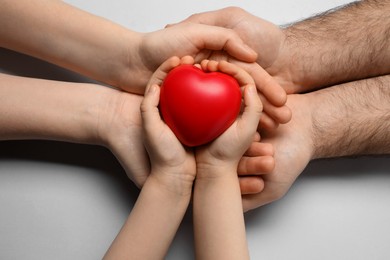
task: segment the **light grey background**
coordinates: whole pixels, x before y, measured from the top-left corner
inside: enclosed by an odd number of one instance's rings
[[[34,141],[0,142],[0,259],[63,259],[84,260],[101,258],[130,212],[138,193],[137,189],[129,182],[115,158],[105,149],[100,147],[52,142]],[[252,259],[390,259],[390,162],[389,157],[325,160],[311,163],[286,196],[279,201],[246,214],[247,233]],[[311,1],[307,0],[241,1],[189,1],[177,0],[109,1],[97,0],[93,1],[67,0],[71,4],[114,21],[134,30],[142,32],[157,30],[167,24],[181,20],[193,13],[217,9],[232,5],[241,7],[277,24],[289,23],[351,1],[344,0]],[[63,80],[82,81],[86,79],[70,72],[25,56],[0,49],[0,70],[25,75]],[[166,259],[193,259],[191,212],[188,212]]]

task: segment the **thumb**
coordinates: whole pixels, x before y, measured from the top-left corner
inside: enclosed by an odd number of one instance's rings
[[[242,131],[248,134],[252,134],[251,137],[255,133],[261,116],[263,107],[260,99],[257,93],[256,88],[254,84],[249,84],[245,86],[244,93],[244,110],[239,121],[240,127]]]
[[[143,100],[140,107],[143,126],[147,134],[151,132],[152,128],[159,124],[157,123],[162,120],[161,119],[158,108],[160,91],[159,86],[155,84],[153,84],[146,92]]]
[[[245,43],[243,41],[236,32],[231,29],[228,29],[216,26],[204,25],[198,25],[197,35],[197,39],[203,39],[201,46],[197,46],[202,49],[217,50],[224,50],[232,56],[239,60],[249,62],[255,62],[257,58],[257,53]],[[196,26],[194,23],[190,25]]]

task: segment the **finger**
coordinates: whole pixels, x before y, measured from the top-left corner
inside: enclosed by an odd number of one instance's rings
[[[268,131],[272,131],[277,129],[279,125],[277,122],[268,115],[265,113],[263,113],[259,121],[258,130],[259,131],[267,130]]]
[[[242,196],[242,200],[243,208],[244,212],[257,208],[270,203],[277,200],[282,197],[282,194],[275,195],[275,193],[271,191],[271,190],[264,186],[262,192],[255,194],[243,194]]]
[[[261,177],[257,176],[253,176],[247,177],[240,177],[239,180],[240,187],[241,193],[242,195],[255,194],[260,193],[264,188],[264,181]]]
[[[245,153],[245,156],[255,157],[258,156],[273,156],[274,154],[274,148],[272,144],[268,143],[262,143],[258,141],[254,141],[250,146]]]
[[[260,134],[257,132],[255,132],[252,142],[255,143],[260,142],[261,138]]]
[[[210,11],[197,14],[194,14],[190,16],[184,20],[179,23],[183,23],[188,22],[197,23],[211,25],[225,27],[228,25],[228,21],[230,21],[228,15],[218,15],[218,13],[223,12],[221,13],[226,14],[226,12],[230,8],[225,8],[227,9],[223,9],[214,11]]]
[[[243,175],[256,175],[267,174],[272,172],[275,166],[275,160],[273,156],[263,156],[249,157],[245,156],[240,159],[240,160],[237,171],[240,176]]]
[[[240,86],[250,85],[254,85],[255,83],[252,77],[243,69],[238,66],[226,61],[223,60],[218,62],[218,69],[222,72],[230,75],[236,79]]]
[[[263,111],[271,118],[276,122],[274,123],[283,124],[288,123],[291,119],[292,115],[291,111],[288,107],[284,105],[279,107],[274,105],[261,93],[260,95],[259,95],[263,105]]]
[[[156,85],[161,85],[166,76],[169,72],[171,70],[175,67],[179,65],[181,61],[178,57],[175,56],[168,59],[159,66],[159,67],[154,73],[149,81],[145,90],[145,92],[148,92],[150,87],[153,85],[158,84]]]
[[[189,55],[182,57],[180,60],[180,64],[185,64],[190,65],[194,64],[194,58],[191,56],[187,56]]]
[[[257,53],[242,41],[242,39],[233,30],[220,27],[198,24],[192,24],[188,25],[195,26],[199,27],[191,29],[194,33],[194,39],[197,39],[198,41],[196,45],[200,51],[202,49],[219,50],[224,50],[232,56],[240,60],[248,62],[252,62],[256,61],[257,57]]]
[[[287,96],[286,92],[277,82],[273,77],[264,70],[261,66],[256,63],[248,63],[237,61],[232,60],[231,62],[245,69],[250,75],[253,79],[259,92],[273,105],[279,107],[285,105],[287,100]]]
[[[148,134],[150,133],[152,129],[156,127],[161,120],[160,114],[158,109],[160,90],[159,85],[153,84],[145,94],[145,96],[140,106],[143,125],[146,132]]]
[[[212,72],[218,71],[218,61],[212,60],[203,60],[201,63],[202,70]]]
[[[254,134],[258,125],[260,117],[262,113],[262,105],[259,97],[257,94],[256,88],[253,84],[249,84],[245,86],[244,93],[244,102],[245,106],[242,114],[238,121],[241,133],[242,132],[245,134]]]

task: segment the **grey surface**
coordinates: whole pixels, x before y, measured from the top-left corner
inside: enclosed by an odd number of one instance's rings
[[[52,142],[34,141],[0,142],[0,259],[100,259],[130,212],[137,195],[137,190],[127,179],[116,159],[105,149],[100,147]],[[375,158],[363,157],[354,159],[323,160],[311,163],[286,196],[279,201],[246,214],[247,232],[252,259],[390,259],[390,250],[388,246],[390,239],[390,157]],[[90,12],[100,15],[137,31],[149,31],[159,29],[165,25],[182,19],[193,13],[234,5],[242,7],[277,24],[288,23],[350,1],[311,1],[307,0],[287,1],[182,1],[178,0],[160,1],[145,0],[141,1],[93,1],[67,0],[72,4]],[[74,81],[86,81],[82,77],[48,64],[11,52],[0,49],[0,70],[23,75]],[[191,211],[188,212],[166,259],[193,259]]]

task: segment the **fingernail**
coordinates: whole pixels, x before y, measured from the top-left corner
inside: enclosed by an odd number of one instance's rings
[[[254,85],[249,85],[248,88],[248,92],[251,94],[255,94],[256,93],[256,89]]]
[[[156,92],[156,87],[158,86],[155,85],[153,85],[149,88],[148,93],[148,94],[152,94]]]
[[[245,44],[244,43],[244,47],[250,52],[257,55],[257,54],[249,45]]]

